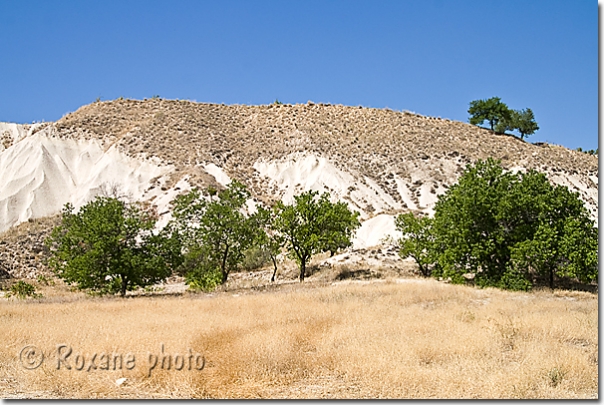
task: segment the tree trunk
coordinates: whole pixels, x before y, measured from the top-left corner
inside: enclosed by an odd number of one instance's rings
[[[274,271],[271,278],[271,282],[274,282],[275,280],[277,269],[276,256],[275,258],[272,254],[271,257],[271,259],[273,263],[274,267]]]
[[[552,270],[550,270],[550,278],[549,282],[551,290],[552,289],[554,289],[554,271]]]
[[[226,263],[229,247],[227,246],[225,250],[221,264],[222,280],[222,284],[226,283],[228,277],[228,273],[226,267]]]
[[[123,275],[121,281],[120,295],[122,298],[125,297],[126,292],[127,288],[127,280]]]
[[[306,258],[302,258],[304,259],[301,259],[300,272],[300,277],[299,275],[300,281],[301,282],[305,281],[304,280],[306,267]]]

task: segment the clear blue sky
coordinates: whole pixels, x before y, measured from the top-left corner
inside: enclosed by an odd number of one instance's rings
[[[574,148],[595,149],[598,144],[598,3],[594,0],[515,0],[277,1],[183,1],[124,0],[120,1],[50,1],[0,0],[0,120],[20,123],[55,120],[100,96],[102,101],[123,97],[141,99],[159,95],[164,98],[231,104],[268,104],[278,99],[286,103],[324,102],[401,110],[468,122],[468,102],[497,95],[512,109],[532,108],[541,128],[529,141],[546,141]]]

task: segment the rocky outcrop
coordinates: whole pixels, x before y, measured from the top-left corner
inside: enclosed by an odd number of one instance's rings
[[[46,266],[46,261],[49,256],[49,252],[43,242],[57,224],[61,221],[59,215],[54,217],[31,220],[21,224],[0,235],[0,278],[29,278],[34,279],[40,275],[50,275],[52,271]]]

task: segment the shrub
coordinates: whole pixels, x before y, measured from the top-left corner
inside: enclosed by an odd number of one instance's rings
[[[192,290],[211,291],[218,287],[222,282],[222,274],[219,268],[212,262],[203,258],[199,257],[200,260],[185,274],[185,281]],[[191,260],[191,256],[189,256],[189,260]]]
[[[271,258],[270,253],[266,250],[258,246],[253,246],[244,252],[244,258],[241,265],[242,269],[248,271],[256,270],[261,268],[271,262]]]
[[[36,289],[33,285],[21,280],[11,286],[6,296],[8,297],[12,297],[14,296],[20,299],[25,299],[28,297],[36,298],[40,298],[42,296],[36,293]]]

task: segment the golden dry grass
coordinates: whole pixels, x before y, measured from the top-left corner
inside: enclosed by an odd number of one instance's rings
[[[432,280],[408,280],[400,283],[393,279],[382,282],[290,285],[271,292],[224,293],[126,299],[108,298],[57,297],[39,301],[3,301],[1,305],[0,391],[3,397],[76,398],[201,398],[597,398],[598,319],[597,296],[589,293],[551,292],[516,293],[443,284]],[[79,353],[135,353],[137,366],[130,370],[58,371],[53,353],[59,343],[66,343]],[[148,378],[148,352],[157,354],[163,342],[167,354],[185,353],[189,348],[204,355],[207,363],[202,371],[154,370]],[[17,356],[23,345],[36,345],[48,355],[40,368],[28,371],[21,366]],[[115,383],[121,376],[128,379],[119,387]]]

